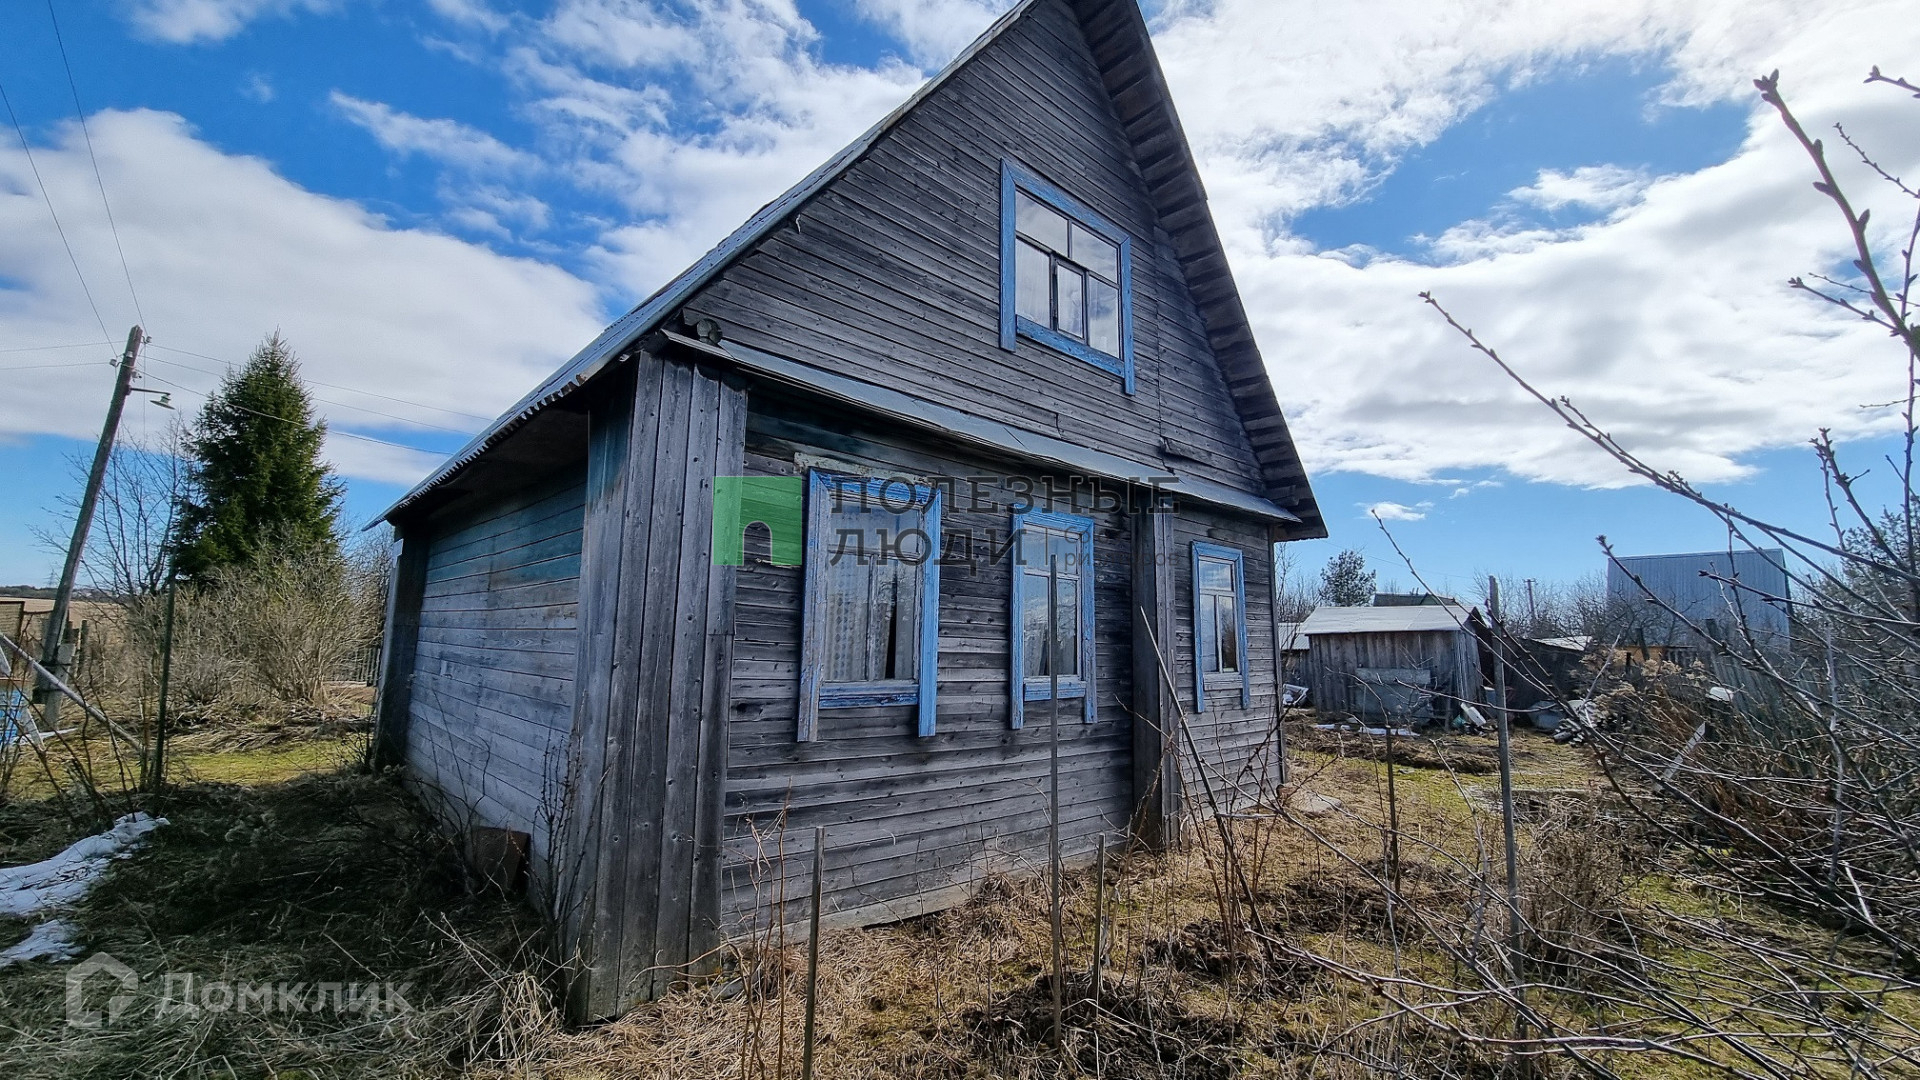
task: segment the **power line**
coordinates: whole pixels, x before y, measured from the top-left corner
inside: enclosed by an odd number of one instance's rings
[[[29,142],[4,90],[4,86],[0,84],[0,103],[4,103],[22,146],[31,170],[78,278],[88,303],[105,338],[111,339],[112,335],[108,330],[84,277],[67,236],[55,210],[31,151]]]
[[[140,325],[146,322],[133,282],[107,195],[74,77],[61,34],[52,0],[47,0],[48,11],[83,135],[118,255]]]
[[[102,360],[26,365],[0,367],[0,371],[17,371],[68,368],[90,367],[103,364]]]
[[[363,435],[329,426],[326,433],[443,458],[446,453]],[[276,420],[292,425],[305,427],[309,425],[296,420],[255,410],[229,401],[226,406],[263,418]],[[154,374],[148,371],[142,377],[160,382],[182,391],[206,399],[212,398],[208,392],[195,389]]]
[[[98,341],[59,345],[51,345],[24,347],[15,347],[0,349],[0,354],[40,351],[48,351],[87,347],[97,347],[114,344],[109,341]]]
[[[466,430],[417,420],[362,406],[339,402],[316,395],[310,395],[313,400],[328,404],[394,420],[402,423],[433,428],[455,434],[464,435],[471,434]],[[148,357],[161,363],[210,375],[218,374],[204,369],[156,357]]]
[[[355,387],[328,383],[303,376],[302,380],[312,385],[327,387],[416,407],[434,410],[452,415],[463,416],[485,422],[495,418],[491,417],[400,398]],[[150,343],[149,347],[208,360],[221,364],[230,369],[235,366],[231,361],[191,351]],[[161,362],[208,374],[220,374],[155,357]]]

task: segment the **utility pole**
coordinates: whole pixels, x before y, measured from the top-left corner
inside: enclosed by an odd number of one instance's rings
[[[144,339],[142,329],[136,325],[130,331],[119,368],[107,415],[87,481],[62,573],[43,636],[41,664],[54,675],[64,679],[72,652],[66,641],[66,627],[73,589],[124,406],[131,389],[138,353]],[[35,695],[42,707],[44,727],[49,731],[57,730],[61,696],[45,679],[40,679]]]

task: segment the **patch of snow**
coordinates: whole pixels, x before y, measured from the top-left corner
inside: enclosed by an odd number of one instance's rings
[[[35,926],[27,937],[9,948],[0,951],[0,968],[5,968],[21,962],[37,960],[66,961],[76,958],[83,949],[77,941],[79,930],[76,925],[64,919],[54,918]]]
[[[74,904],[86,894],[112,861],[129,856],[154,829],[169,822],[139,811],[119,818],[110,830],[81,839],[50,859],[20,867],[0,868],[0,915],[26,917]],[[52,918],[37,924],[26,938],[0,953],[0,969],[26,960],[71,960],[78,954],[77,927],[64,919]]]
[[[69,905],[80,900],[114,859],[127,857],[152,830],[169,822],[140,812],[120,817],[109,831],[80,839],[53,858],[24,866],[0,869],[0,915],[16,917],[30,916],[48,908]]]

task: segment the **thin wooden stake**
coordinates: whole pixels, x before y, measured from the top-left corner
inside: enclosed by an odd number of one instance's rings
[[[176,572],[170,565],[167,585],[162,643],[162,657],[149,784],[150,789],[157,792],[165,788],[165,757],[168,732],[170,680],[175,618]]]
[[[1521,978],[1524,955],[1522,948],[1523,921],[1520,910],[1520,892],[1517,847],[1517,830],[1513,790],[1512,761],[1505,661],[1501,646],[1502,628],[1498,580],[1489,576],[1489,615],[1494,656],[1496,699],[1494,710],[1497,718],[1498,748],[1503,819],[1509,928],[1509,960],[1512,977],[1517,984]],[[1520,1040],[1528,1038],[1524,1010],[1516,1010],[1516,1033]],[[1515,991],[1524,1007],[1524,989],[1516,986]]]
[[[1396,718],[1389,710],[1386,714],[1385,745],[1387,793],[1389,820],[1386,870],[1396,896],[1402,892],[1402,878],[1400,864],[1400,829],[1398,813],[1394,739]]]
[[[1095,939],[1092,966],[1092,995],[1097,1005],[1103,998],[1103,963],[1106,946],[1106,860],[1107,840],[1103,830],[1098,839],[1096,870]]]
[[[1049,856],[1051,903],[1052,969],[1052,1042],[1057,1049],[1063,1044],[1064,933],[1062,916],[1059,794],[1059,666],[1057,613],[1058,555],[1050,555],[1049,562],[1047,657],[1050,680],[1050,757]]]
[[[1846,760],[1840,729],[1840,717],[1838,695],[1838,668],[1831,627],[1825,632],[1825,650],[1829,714],[1828,732],[1833,751],[1833,764],[1834,776],[1832,794],[1833,807],[1831,847],[1827,881],[1830,888],[1836,885],[1839,874],[1845,816],[1845,794]]]
[[[803,1055],[801,1069],[801,1080],[812,1080],[814,1073],[814,1061],[820,925],[822,899],[822,881],[824,874],[824,852],[825,826],[815,826],[807,975],[807,992],[803,1032]]]

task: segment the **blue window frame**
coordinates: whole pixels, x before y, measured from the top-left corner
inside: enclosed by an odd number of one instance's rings
[[[1013,350],[1019,337],[1026,337],[1120,376],[1126,393],[1134,393],[1134,374],[1130,239],[1127,234],[1060,189],[1010,161],[1002,159],[1001,267],[1001,346]]]
[[[1083,723],[1096,722],[1094,627],[1093,521],[1090,517],[1030,510],[1013,516],[1010,693],[1011,701],[1010,726],[1023,728],[1026,702],[1051,700],[1056,673],[1060,700],[1080,699]],[[1058,647],[1048,650],[1050,593],[1054,618],[1051,637]]]
[[[940,490],[902,480],[843,475],[817,470],[809,472],[804,578],[803,622],[797,740],[816,739],[821,709],[863,706],[918,705],[918,735],[934,735],[938,661]]]
[[[1247,653],[1247,634],[1243,553],[1239,549],[1197,541],[1192,544],[1193,576],[1193,627],[1196,713],[1205,713],[1207,691],[1239,688],[1242,709],[1251,708],[1250,669]]]

